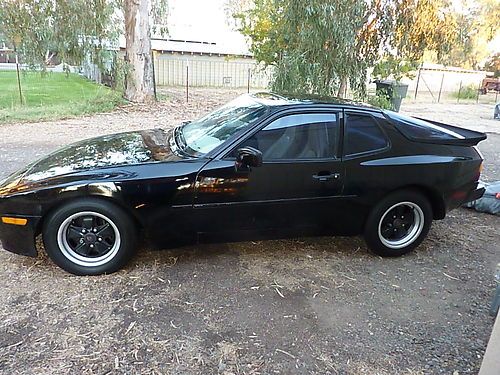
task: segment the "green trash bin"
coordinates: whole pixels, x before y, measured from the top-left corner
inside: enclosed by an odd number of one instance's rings
[[[376,80],[376,92],[378,96],[383,94],[387,95],[390,100],[394,111],[399,112],[403,98],[405,98],[408,90],[408,85],[400,82],[389,80]]]

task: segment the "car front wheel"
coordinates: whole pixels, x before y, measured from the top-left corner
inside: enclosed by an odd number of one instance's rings
[[[45,220],[43,230],[43,238],[45,249],[49,256],[58,266],[71,273],[78,275],[95,275],[115,272],[124,266],[134,254],[136,246],[136,230],[133,222],[122,209],[107,201],[94,199],[86,199],[73,202],[59,208]]]
[[[408,253],[418,246],[426,236],[430,228],[432,220],[432,208],[427,198],[419,192],[410,190],[396,192],[390,195],[377,204],[370,214],[365,227],[365,239],[370,249],[375,253],[382,256],[399,256]]]

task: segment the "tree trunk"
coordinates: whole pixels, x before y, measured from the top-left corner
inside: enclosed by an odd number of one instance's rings
[[[338,90],[337,97],[342,98],[344,98],[346,94],[347,86],[348,83],[347,78],[343,77],[340,81],[340,85]]]
[[[124,0],[126,50],[125,59],[127,66],[125,88],[125,98],[130,101],[143,103],[154,99],[153,84],[154,86],[153,78],[154,80],[151,53],[151,45],[149,21],[149,0]]]

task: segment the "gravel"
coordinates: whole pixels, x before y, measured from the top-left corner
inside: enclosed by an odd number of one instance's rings
[[[115,274],[97,277],[74,277],[57,268],[44,254],[34,260],[0,251],[0,374],[106,374],[110,373],[169,374],[477,374],[493,324],[487,310],[494,290],[493,272],[500,257],[500,218],[465,209],[450,212],[445,220],[435,222],[426,241],[413,253],[400,258],[384,259],[370,254],[360,238],[327,237],[190,246],[162,251],[143,249],[127,268]],[[101,134],[155,127],[168,127],[187,119],[192,119],[237,95],[239,91],[194,90],[187,105],[181,89],[163,89],[170,101],[152,106],[128,106],[112,113],[53,122],[0,125],[0,178],[34,159],[66,143]],[[493,132],[479,147],[486,156],[484,179],[500,179],[498,164],[500,137],[496,124],[487,122],[489,107],[469,105],[440,106],[411,104],[402,108],[408,113],[419,112],[442,121],[458,119],[471,128],[482,126]]]

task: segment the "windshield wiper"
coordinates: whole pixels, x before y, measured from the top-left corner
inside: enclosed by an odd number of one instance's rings
[[[184,136],[182,132],[182,127],[185,125],[181,125],[174,128],[173,137],[176,145],[179,151],[183,154],[187,156],[192,156],[187,150],[188,148],[187,143]]]
[[[175,128],[174,133],[175,140],[180,150],[184,151],[187,145],[186,146],[186,142],[181,130],[182,126],[179,126]]]

